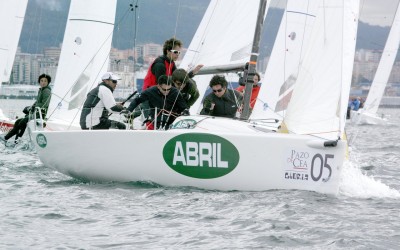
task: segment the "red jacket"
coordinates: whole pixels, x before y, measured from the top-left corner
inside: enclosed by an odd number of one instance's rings
[[[256,104],[258,94],[260,90],[260,86],[256,85],[258,86],[253,86],[252,91],[251,97],[250,100],[250,107],[253,108],[254,108],[255,102]],[[238,86],[240,87],[236,88],[237,91],[244,93],[245,86]]]
[[[172,73],[176,68],[174,61],[170,60],[167,56],[163,55],[155,59],[154,61],[149,68],[144,80],[144,82],[142,90],[144,90],[152,86],[153,86],[157,85],[157,79],[162,75],[172,76]]]

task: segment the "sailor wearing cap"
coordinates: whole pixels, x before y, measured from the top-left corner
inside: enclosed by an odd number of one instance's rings
[[[117,75],[111,72],[106,72],[102,77],[102,82],[95,88],[88,93],[87,98],[83,106],[80,119],[80,125],[82,129],[108,129],[113,128],[124,129],[127,127],[123,123],[115,121],[109,119],[109,112],[118,113],[125,109],[120,103],[116,103],[115,98],[114,100],[113,92],[116,87],[117,83],[121,78]]]

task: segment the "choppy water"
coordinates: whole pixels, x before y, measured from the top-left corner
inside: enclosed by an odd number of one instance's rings
[[[335,197],[312,192],[291,190],[273,190],[262,192],[226,192],[208,191],[191,188],[169,188],[143,183],[88,183],[75,180],[43,166],[34,151],[25,144],[18,145],[14,148],[0,146],[0,249],[227,249],[399,249],[400,243],[400,141],[399,110],[387,110],[392,116],[393,125],[348,127],[349,137],[357,135],[352,147],[350,161],[346,164],[341,182],[339,195]]]

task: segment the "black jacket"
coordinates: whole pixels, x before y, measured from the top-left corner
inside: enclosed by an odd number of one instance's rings
[[[200,113],[202,115],[207,115],[233,118],[242,102],[243,97],[241,93],[235,90],[230,89],[226,89],[226,91],[221,98],[217,97],[214,93],[209,93],[204,100],[203,104],[203,108]],[[216,104],[213,109],[211,109],[212,103]]]
[[[127,109],[131,112],[141,103],[148,101],[150,109],[150,117],[147,119],[154,119],[154,109],[157,108],[158,112],[165,109],[164,113],[168,113],[171,111],[174,116],[180,115],[184,110],[188,108],[186,102],[183,98],[179,93],[177,89],[173,87],[171,89],[166,96],[160,92],[157,86],[153,86],[145,90],[132,101]],[[171,124],[174,121],[175,117],[170,117],[167,124]]]

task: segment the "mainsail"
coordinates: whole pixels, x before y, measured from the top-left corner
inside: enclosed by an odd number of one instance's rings
[[[78,123],[79,119],[80,109],[86,98],[87,93],[99,82],[102,74],[107,71],[109,55],[110,51],[116,11],[116,0],[87,0],[83,1],[77,0],[72,0],[66,27],[60,59],[48,113],[47,114],[49,121],[53,120],[57,120],[69,123]]]

